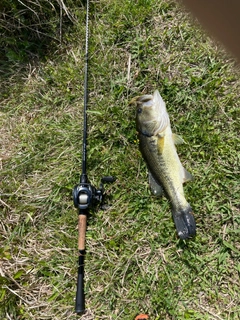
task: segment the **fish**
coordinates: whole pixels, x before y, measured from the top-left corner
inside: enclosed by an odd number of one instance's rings
[[[173,220],[175,224],[176,230],[179,238],[184,240],[196,236],[196,223],[191,206],[187,201],[184,195],[183,183],[193,180],[193,176],[184,168],[179,158],[175,145],[185,142],[180,136],[172,133],[169,116],[164,102],[158,90],[155,90],[153,95],[147,94],[133,98],[129,103],[136,105],[136,126],[138,133],[139,147],[148,169],[148,180],[152,194],[159,197],[165,194],[170,203]]]

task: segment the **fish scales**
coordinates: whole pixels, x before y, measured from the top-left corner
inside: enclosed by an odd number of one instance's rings
[[[171,206],[173,219],[177,230],[178,236],[182,239],[186,239],[195,236],[196,232],[196,225],[191,206],[184,197],[183,182],[192,180],[192,176],[184,169],[177,154],[175,143],[182,143],[183,140],[178,136],[172,134],[169,117],[163,100],[157,89],[153,95],[145,95],[134,98],[129,104],[136,104],[136,123],[139,136],[139,144],[140,150],[147,164],[149,172],[149,181],[151,190],[153,194],[158,196],[162,193],[162,189],[164,190]]]
[[[167,159],[172,158],[172,150],[166,147],[163,154],[158,153],[157,137],[153,136],[154,137],[149,137],[139,134],[140,149],[143,156],[149,168],[154,167],[155,169],[151,172],[156,181],[162,186],[168,197],[171,202],[171,199],[176,199],[171,203],[172,207],[176,210],[183,206],[187,206],[187,202],[184,196],[183,191],[182,182],[177,179],[178,177],[174,176],[174,172],[177,170],[170,170]],[[175,183],[172,182],[175,181]]]

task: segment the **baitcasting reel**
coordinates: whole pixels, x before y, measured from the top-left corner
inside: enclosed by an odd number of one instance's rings
[[[86,175],[81,175],[80,182],[80,184],[75,186],[73,190],[73,198],[74,206],[80,210],[83,210],[88,208],[92,206],[97,202],[100,203],[102,202],[104,193],[104,189],[103,184],[107,182],[113,182],[116,180],[115,177],[110,176],[102,177],[99,189],[97,189],[89,183],[88,184]]]

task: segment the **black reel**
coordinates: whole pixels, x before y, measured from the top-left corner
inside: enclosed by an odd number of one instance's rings
[[[94,204],[102,202],[104,193],[104,189],[103,184],[106,183],[113,182],[116,180],[115,177],[110,176],[102,177],[99,189],[97,189],[89,183],[88,184],[86,176],[82,177],[81,175],[80,184],[75,186],[73,190],[73,198],[74,206],[80,210],[83,210],[93,206]]]

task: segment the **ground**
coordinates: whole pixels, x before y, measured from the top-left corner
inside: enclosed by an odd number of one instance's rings
[[[239,68],[228,52],[212,39],[180,5],[173,1],[140,0],[136,1],[103,0],[90,2],[88,139],[87,166],[89,180],[97,187],[103,175],[114,175],[117,179],[115,183],[106,186],[106,209],[94,208],[89,216],[86,238],[85,281],[86,313],[78,317],[83,320],[110,319],[133,319],[140,313],[148,314],[152,320],[169,319],[240,319],[239,294],[240,254],[239,229],[240,222],[239,157],[239,112]],[[72,188],[78,183],[81,171],[85,27],[85,6],[78,2],[58,2],[47,8],[40,0],[41,10],[37,10],[30,1],[26,1],[27,7],[7,10],[19,20],[1,20],[0,30],[5,34],[11,27],[20,28],[15,39],[8,35],[1,60],[0,163],[1,167],[0,278],[0,319],[76,319],[74,308],[77,273],[77,212],[72,203]],[[178,147],[179,156],[185,168],[194,175],[195,180],[185,185],[185,194],[194,211],[197,227],[197,237],[189,241],[178,240],[171,216],[170,207],[166,198],[157,199],[151,196],[147,180],[147,169],[139,151],[135,123],[135,111],[128,103],[135,95],[152,93],[155,89],[159,90],[166,103],[172,125],[172,130],[183,137],[187,143]],[[42,28],[42,47],[34,37],[34,31],[27,26],[30,8],[34,18],[41,14],[37,22]],[[19,44],[18,39],[32,35]],[[44,29],[47,15],[49,27]],[[3,27],[3,23],[8,23],[8,29]]]

